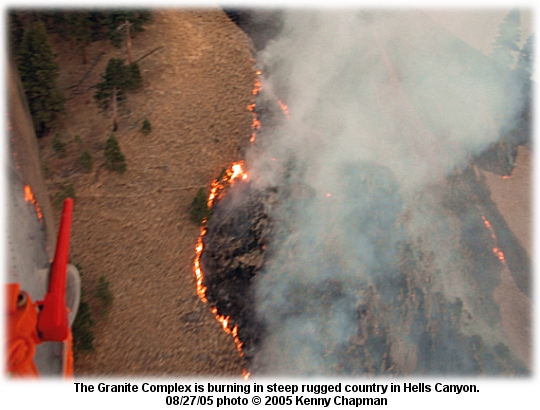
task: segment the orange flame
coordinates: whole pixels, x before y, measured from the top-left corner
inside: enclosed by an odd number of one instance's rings
[[[498,239],[491,224],[487,219],[486,217],[482,215],[481,217],[485,225],[490,232],[490,234],[493,240],[495,245],[492,251],[497,256],[500,261],[504,264],[506,263],[505,256],[501,249],[497,246],[498,244]]]
[[[212,207],[216,199],[223,196],[227,185],[231,185],[236,179],[240,178],[244,180],[249,176],[243,169],[243,160],[232,164],[230,168],[226,170],[222,178],[214,180],[211,186],[207,204],[210,209]],[[204,247],[203,238],[206,233],[206,229],[204,225],[206,222],[204,219],[200,234],[195,249],[196,254],[194,262],[193,269],[196,279],[196,292],[202,302],[207,304],[208,300],[206,294],[207,288],[203,284],[204,278],[201,267],[201,257]],[[222,326],[225,332],[232,335],[241,357],[243,354],[242,348],[243,344],[238,336],[238,325],[230,328],[230,318],[219,314],[217,307],[211,307],[211,311]]]
[[[225,171],[225,175],[221,179],[217,179],[213,181],[211,185],[210,192],[207,203],[208,208],[212,208],[215,199],[219,197],[219,195],[223,195],[224,189],[228,184],[232,184],[234,180],[241,176],[243,179],[247,179],[248,175],[243,169],[243,161],[238,161],[240,162],[233,163],[229,169]]]
[[[257,95],[261,89],[262,88],[261,81],[258,79],[260,78],[256,78],[254,87],[252,91],[253,96],[254,95]],[[260,75],[261,71],[257,71],[257,74]]]
[[[200,258],[202,253],[203,247],[202,239],[206,232],[206,228],[202,227],[200,236],[199,236],[195,250],[196,250],[196,255],[194,263],[194,271],[196,278],[196,290],[197,294],[203,303],[207,303],[207,299],[205,295],[207,288],[203,284],[203,277],[202,272],[200,266]]]
[[[25,184],[24,188],[25,200],[31,203],[34,207],[36,211],[39,221],[41,222],[43,218],[42,212],[40,207],[34,196],[33,191],[32,191],[30,186]]]
[[[230,328],[230,317],[228,316],[219,315],[217,307],[211,307],[211,311],[222,326],[223,330],[228,334],[232,336],[236,344],[237,349],[242,357],[244,353],[242,352],[243,343],[238,336],[238,325],[236,325],[232,328]]]
[[[216,199],[222,197],[225,193],[225,187],[232,184],[236,179],[240,178],[245,181],[249,175],[243,170],[243,160],[232,164],[222,177],[213,181],[211,185],[207,203],[208,208],[211,209]],[[207,220],[203,220],[203,226],[195,248],[196,255],[194,261],[193,269],[196,279],[196,292],[202,302],[207,303],[206,293],[207,289],[203,284],[204,278],[200,262],[203,249],[204,249],[203,238],[206,233],[205,224]],[[241,356],[244,354],[242,349],[243,343],[238,336],[238,325],[230,328],[230,317],[218,314],[218,310],[215,306],[210,309],[226,333],[231,335]],[[260,122],[257,118],[255,111],[255,101],[247,106],[248,111],[252,112],[253,119],[252,124],[252,134],[250,142],[253,143],[256,137],[256,132],[261,126]],[[256,96],[262,88],[261,81],[257,77],[252,91],[252,95]],[[245,381],[249,379],[250,373],[244,368],[242,375]],[[259,70],[255,72],[258,76],[263,73]]]
[[[254,110],[256,105],[254,101],[253,103],[249,104],[247,108],[252,114],[253,118],[252,123],[252,134],[250,139],[250,143],[254,143],[256,138],[256,134],[261,125]],[[252,93],[255,97],[258,94],[262,87],[261,81],[260,81],[259,77],[262,73],[261,69],[256,71],[257,76]]]
[[[278,100],[278,105],[279,103],[280,107],[284,113],[287,119],[290,119],[289,110],[287,105],[285,104],[280,100]]]

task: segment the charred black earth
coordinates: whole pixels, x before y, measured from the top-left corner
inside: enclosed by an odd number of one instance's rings
[[[475,166],[503,175],[509,175],[513,169],[518,146],[530,141],[530,104],[526,104],[515,128],[506,130],[498,141],[447,177],[443,184],[430,188],[439,202],[443,236],[452,233],[457,237],[451,250],[453,269],[460,272],[466,287],[476,297],[470,302],[448,294],[440,284],[448,273],[441,271],[429,237],[410,228],[413,207],[422,205],[422,199],[403,198],[397,179],[387,167],[368,162],[349,163],[341,171],[344,189],[331,197],[347,205],[348,213],[330,217],[342,236],[334,235],[332,226],[319,226],[318,215],[330,199],[319,197],[306,180],[302,166],[292,152],[279,159],[283,165],[282,177],[276,186],[261,188],[252,180],[234,182],[214,204],[204,237],[201,264],[208,303],[217,308],[219,314],[230,318],[229,328],[237,326],[248,370],[254,374],[315,375],[445,374],[450,375],[529,375],[528,366],[503,342],[481,336],[474,330],[478,319],[492,328],[500,328],[500,310],[493,297],[503,271],[508,271],[523,294],[530,295],[530,262],[524,249],[509,229],[492,200],[487,186],[474,170]],[[257,38],[259,50],[279,31],[279,12],[268,14],[260,20],[246,12],[228,13],[252,38]],[[274,96],[265,95],[264,88],[257,98],[256,112],[262,125],[254,148],[264,151],[267,132],[286,119]],[[365,259],[367,254],[375,261],[358,271],[344,263],[344,254]],[[266,286],[275,284],[276,278],[283,278],[283,304],[273,301]],[[308,261],[298,259],[294,249],[308,243],[312,252]],[[314,363],[303,367],[302,354],[320,352]],[[266,24],[273,28],[266,37],[257,37],[257,31]],[[307,239],[303,236],[307,226],[317,234]],[[347,241],[339,248],[332,243],[334,237]],[[497,234],[496,242],[486,226],[486,219]],[[504,253],[505,261],[501,261],[494,248]],[[268,349],[267,340],[273,340],[273,350]]]

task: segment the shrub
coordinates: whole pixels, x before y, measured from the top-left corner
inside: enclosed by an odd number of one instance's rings
[[[84,150],[81,154],[78,161],[80,166],[83,168],[84,172],[88,173],[92,170],[93,166],[93,157],[91,153],[87,150]]]
[[[45,161],[42,167],[45,178],[47,178],[51,175],[50,164],[49,166],[49,161]]]
[[[66,182],[61,185],[60,190],[59,192],[58,192],[54,195],[53,204],[56,208],[61,208],[65,199],[70,198],[75,199],[75,189],[73,183],[69,181]]]
[[[63,142],[61,138],[60,133],[57,132],[54,137],[52,141],[52,147],[55,153],[60,155],[61,157],[65,157],[66,155],[66,147],[67,143]]]
[[[127,167],[126,165],[125,158],[121,151],[117,140],[112,133],[107,140],[105,146],[105,166],[107,169],[121,173],[125,172]]]
[[[73,342],[73,348],[76,355],[79,351],[93,351],[94,347],[93,343],[94,339],[94,335],[92,329],[94,325],[89,305],[83,298],[84,295],[81,295],[81,302],[78,309],[77,314],[72,326]]]
[[[208,199],[205,190],[201,187],[198,191],[191,205],[190,212],[190,217],[191,221],[199,225],[208,220],[210,216],[210,210],[207,203]]]
[[[152,130],[151,125],[148,119],[145,119],[142,124],[141,132],[144,134],[149,134],[151,131]]]
[[[75,140],[73,141],[80,145],[81,143],[82,145],[82,140],[80,136],[81,135],[76,134],[78,135],[75,135],[73,140]]]
[[[103,308],[107,310],[111,308],[113,303],[114,297],[110,288],[110,282],[106,280],[105,276],[101,275],[99,278],[99,282],[97,287],[96,294],[97,299],[99,300]]]

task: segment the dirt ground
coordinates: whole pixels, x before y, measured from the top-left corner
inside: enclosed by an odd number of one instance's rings
[[[88,63],[83,66],[82,59],[69,44],[55,41],[61,71],[60,83],[67,101],[67,113],[59,129],[69,154],[61,159],[52,149],[52,134],[40,139],[41,157],[51,198],[67,180],[74,184],[76,197],[72,233],[71,261],[81,265],[85,293],[97,314],[95,292],[99,276],[104,275],[110,284],[115,303],[109,312],[96,315],[95,351],[77,357],[75,371],[78,376],[114,375],[178,375],[241,376],[243,365],[232,338],[224,332],[208,308],[197,298],[192,267],[199,228],[189,221],[189,207],[199,187],[207,187],[222,169],[238,158],[240,148],[249,141],[251,130],[251,113],[247,110],[255,78],[249,40],[220,9],[153,11],[155,21],[133,39],[133,56],[135,60],[155,50],[139,62],[145,85],[139,90],[127,94],[127,102],[120,110],[119,130],[115,133],[127,162],[127,172],[122,175],[108,171],[102,166],[105,141],[112,131],[112,118],[100,112],[93,99],[94,88],[110,57],[126,57],[125,49],[115,49],[106,41],[95,42],[87,49]],[[95,164],[91,173],[85,174],[76,162],[84,149],[91,150]],[[140,132],[142,122],[146,117],[151,122],[152,131],[148,136]],[[55,214],[57,221],[61,212],[57,208]],[[78,134],[83,143],[73,140]]]
[[[516,167],[509,178],[500,177],[490,172],[482,171],[486,178],[486,182],[491,190],[491,197],[496,204],[511,230],[521,243],[531,258],[532,256],[532,238],[531,234],[532,230],[532,162],[533,156],[531,148],[528,143],[527,145],[518,147],[518,154]]]
[[[491,198],[496,204],[501,214],[512,231],[531,258],[532,254],[532,168],[533,154],[530,145],[519,147],[516,166],[510,178],[501,177],[486,171],[482,171],[486,178],[486,182],[491,192]],[[506,266],[501,273],[500,282],[494,293],[495,300],[499,306],[502,323],[512,348],[523,361],[530,366],[531,360],[531,345],[532,335],[531,322],[532,306],[531,299],[519,289]]]

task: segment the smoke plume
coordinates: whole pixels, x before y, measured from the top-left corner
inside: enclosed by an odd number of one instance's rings
[[[463,251],[463,222],[476,211],[466,210],[458,216],[443,205],[450,173],[460,169],[508,130],[523,104],[510,80],[483,55],[447,32],[419,11],[332,11],[292,10],[283,13],[283,30],[257,57],[263,71],[263,99],[284,101],[291,117],[260,131],[255,146],[248,151],[246,162],[257,188],[279,187],[279,205],[271,209],[274,230],[265,265],[256,278],[257,317],[264,323],[266,331],[253,362],[253,373],[303,375],[446,373],[455,374],[525,372],[523,363],[510,351],[493,294],[500,267],[492,258],[480,268],[470,266],[471,257]]]

